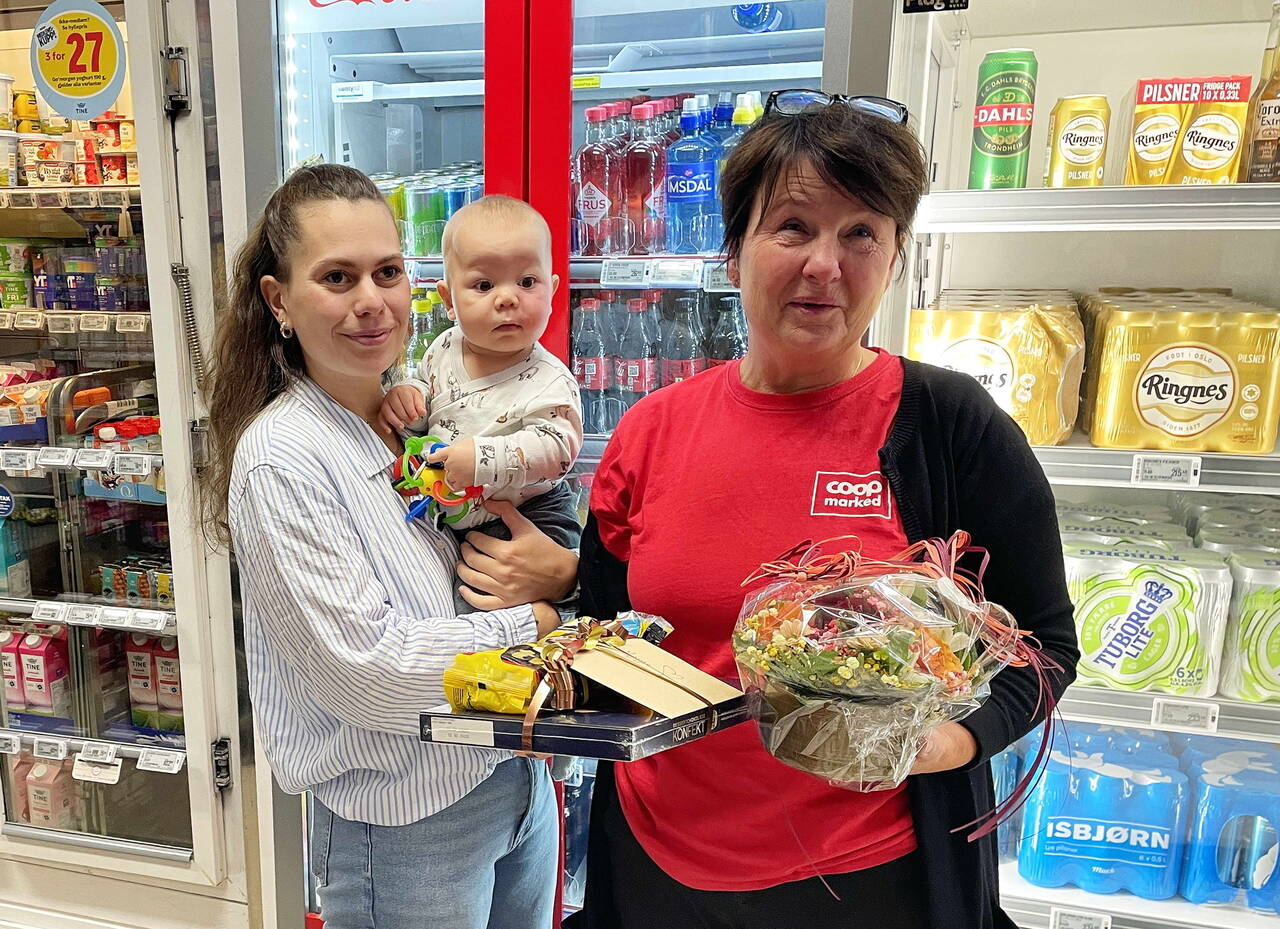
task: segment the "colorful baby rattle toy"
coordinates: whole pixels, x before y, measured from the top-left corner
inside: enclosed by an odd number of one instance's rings
[[[453,524],[465,517],[471,510],[470,501],[482,497],[482,487],[470,486],[461,492],[453,490],[446,481],[444,468],[428,464],[430,457],[447,445],[434,436],[409,437],[405,442],[405,452],[394,467],[394,488],[405,498],[419,498],[410,507],[406,515],[406,522],[427,515],[433,520]],[[450,515],[445,515],[446,508],[454,510]]]

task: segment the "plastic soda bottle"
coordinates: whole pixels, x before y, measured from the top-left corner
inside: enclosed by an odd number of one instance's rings
[[[632,138],[625,151],[625,177],[626,215],[630,222],[631,243],[627,251],[634,255],[658,254],[665,248],[667,210],[665,196],[666,164],[667,160],[665,142],[655,123],[654,109],[649,103],[633,106],[631,113],[633,123]]]
[[[603,105],[586,109],[586,140],[575,154],[575,169],[576,173],[574,211],[578,255],[599,256],[614,254],[613,234],[615,225],[612,221],[620,206],[622,190],[618,149],[606,138],[609,109]]]
[[[707,365],[702,343],[694,317],[694,301],[685,299],[678,302],[677,314],[670,331],[670,335],[663,346],[663,356],[661,366],[661,384],[665,387],[690,378],[705,369]]]
[[[431,328],[433,307],[429,299],[427,288],[413,288],[411,295],[411,333],[406,349],[405,363],[410,372],[416,369],[424,357],[432,339]]]
[[[619,341],[618,356],[615,374],[619,397],[623,405],[629,407],[658,386],[658,348],[645,322],[647,307],[644,298],[634,298],[628,301],[627,319]]]
[[[727,295],[719,298],[716,321],[709,342],[707,363],[710,368],[745,356],[747,345],[747,335],[740,300],[737,296]]]

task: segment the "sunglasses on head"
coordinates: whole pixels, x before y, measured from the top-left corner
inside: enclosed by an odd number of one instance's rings
[[[789,89],[771,92],[764,107],[765,115],[776,113],[783,116],[795,116],[812,107],[823,107],[840,104],[883,118],[895,123],[907,123],[909,113],[906,105],[881,96],[832,94],[810,89]]]

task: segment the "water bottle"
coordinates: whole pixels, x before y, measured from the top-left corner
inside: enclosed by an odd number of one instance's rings
[[[774,32],[792,27],[792,18],[789,11],[780,3],[735,4],[732,9],[732,18],[744,30],[751,33],[759,33]]]
[[[660,353],[667,328],[662,306],[663,292],[657,289],[645,290],[643,295],[646,305],[644,320],[648,336]]]
[[[722,237],[722,224],[717,193],[720,146],[709,136],[699,131],[696,103],[688,99],[683,106],[681,120],[682,138],[667,150],[665,199],[667,207],[666,246],[668,251],[675,254],[693,254],[716,253]]]
[[[733,133],[733,117],[735,110],[735,104],[733,92],[720,92],[712,113],[712,120],[711,125],[707,131],[722,147]]]

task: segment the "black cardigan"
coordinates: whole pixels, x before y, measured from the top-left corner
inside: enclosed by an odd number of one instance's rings
[[[1078,652],[1052,492],[1021,430],[971,377],[904,359],[904,389],[886,444],[879,452],[882,470],[893,491],[907,539],[946,538],[961,528],[991,554],[983,585],[988,599],[1007,607],[1021,627],[1032,631],[1045,653],[1065,669],[1052,680],[1057,695],[1074,679]],[[960,723],[971,731],[980,747],[977,761],[967,769],[910,777],[908,784],[919,849],[928,878],[930,929],[1013,929],[1014,923],[1000,910],[995,835],[970,843],[963,832],[951,832],[991,809],[995,799],[988,760],[1036,725],[1036,679],[1029,669],[1008,668],[994,679],[988,702]],[[592,516],[581,543],[581,614],[606,618],[628,609],[627,566],[604,549]]]

